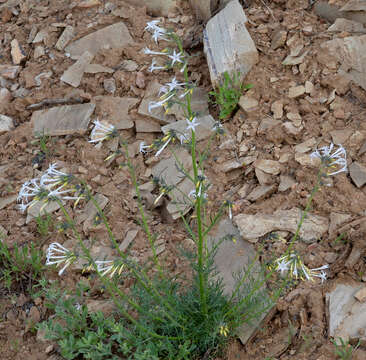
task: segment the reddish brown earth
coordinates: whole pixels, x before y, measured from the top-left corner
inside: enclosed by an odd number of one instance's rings
[[[350,130],[350,134],[342,144],[347,150],[350,159],[366,164],[366,155],[357,155],[366,137],[365,113],[366,93],[356,85],[336,77],[337,62],[326,57],[320,50],[320,44],[334,36],[345,37],[344,33],[333,35],[325,32],[329,25],[312,11],[305,0],[276,0],[269,2],[256,0],[246,10],[249,20],[248,29],[259,51],[259,61],[244,80],[255,86],[246,94],[258,101],[258,109],[247,114],[241,109],[225,124],[235,140],[234,149],[221,150],[219,140],[213,144],[212,155],[207,164],[207,174],[213,184],[208,197],[215,208],[221,196],[233,192],[234,213],[272,213],[277,209],[304,208],[316,179],[316,169],[302,165],[294,159],[294,146],[312,138],[322,144],[332,140],[330,132],[334,130]],[[15,129],[0,136],[0,187],[1,198],[17,194],[22,183],[36,176],[52,162],[57,161],[88,182],[96,193],[100,193],[110,198],[105,212],[118,241],[122,241],[127,231],[136,228],[137,206],[128,172],[104,161],[110,152],[105,145],[99,150],[87,142],[87,136],[73,135],[54,137],[48,145],[51,151],[39,167],[33,168],[32,162],[40,146],[34,143],[29,106],[45,99],[68,98],[71,102],[88,102],[98,95],[109,95],[102,84],[106,78],[114,78],[117,87],[114,96],[144,97],[145,85],[156,79],[162,84],[170,80],[173,73],[151,73],[147,71],[151,58],[140,53],[142,48],[153,45],[149,34],[143,30],[147,21],[152,20],[144,8],[136,9],[116,0],[91,8],[70,10],[71,0],[20,1],[16,16],[6,7],[1,10],[0,25],[0,41],[3,50],[0,56],[0,64],[11,64],[10,41],[16,37],[27,56],[18,78],[10,82],[27,90],[25,96],[14,98],[0,113],[12,117],[16,125]],[[348,276],[360,281],[366,281],[362,241],[365,235],[361,226],[366,211],[366,193],[364,188],[358,189],[345,172],[333,178],[333,186],[323,188],[315,197],[311,212],[328,218],[331,212],[350,214],[349,226],[345,225],[346,241],[335,243],[335,236],[326,236],[319,242],[309,245],[301,243],[296,248],[304,254],[304,262],[311,268],[330,262],[329,283],[310,282],[297,285],[279,300],[275,314],[251,342],[244,347],[238,342],[230,343],[227,359],[311,359],[318,360],[335,359],[334,348],[327,336],[327,321],[324,295],[333,280]],[[62,31],[50,24],[64,22],[75,27],[78,38],[121,19],[107,10],[109,6],[125,9],[123,18],[136,44],[122,50],[101,50],[92,62],[117,69],[123,60],[133,60],[138,66],[136,71],[117,70],[112,74],[85,74],[77,90],[59,81],[63,73],[74,62],[53,48]],[[33,300],[19,288],[10,293],[0,286],[0,339],[1,359],[58,359],[57,348],[36,339],[36,331],[28,324],[47,319],[48,314],[41,298]],[[243,155],[239,149],[244,145],[260,159],[277,160],[288,157],[282,164],[282,174],[292,176],[296,183],[286,192],[276,191],[267,198],[254,202],[245,199],[246,194],[258,184],[253,165],[226,174],[220,171],[220,163]],[[187,52],[196,55],[191,62],[192,78],[202,87],[211,90],[209,74],[199,37],[201,31],[186,1],[182,1],[179,10],[163,21],[186,39]],[[44,251],[52,241],[65,242],[69,235],[55,233],[41,240],[34,221],[25,225],[25,218],[12,203],[0,210],[0,223],[8,232],[5,242],[9,245],[41,244]],[[162,255],[167,266],[177,273],[186,269],[175,248],[187,240],[181,222],[172,223],[161,208],[148,211],[150,225],[166,248]],[[276,100],[283,102],[284,113],[300,113],[304,129],[292,136],[276,127],[262,131],[258,130],[263,119],[272,118],[271,105]],[[310,52],[299,66],[285,66],[281,63],[290,51],[287,45],[271,50],[272,37],[279,29],[287,32],[287,39],[296,36]],[[161,134],[136,133],[130,130],[122,132],[134,150],[133,159],[138,175],[144,182],[149,180],[147,160],[137,153],[137,140],[151,141]],[[53,55],[34,58],[35,44],[26,42],[32,27],[49,30],[50,35],[43,45]],[[288,97],[289,87],[303,84],[308,80],[315,86],[311,98],[327,98],[323,104],[310,104],[304,96],[294,99]],[[133,255],[144,258],[148,256],[148,246],[141,229],[132,246]],[[59,280],[62,288],[72,288],[79,279],[90,282],[87,277],[71,271]],[[85,235],[97,237],[103,246],[108,246],[108,235],[102,226],[85,229]],[[350,268],[344,265],[356,243],[362,250]],[[265,249],[280,255],[284,245],[269,239]],[[331,110],[327,100],[333,89],[337,91],[335,101],[341,105]],[[41,86],[37,87],[33,77],[52,70],[51,78],[42,78]],[[56,271],[48,270],[45,277],[57,279]],[[364,359],[365,353],[360,349],[354,359]],[[95,299],[105,299],[95,288]],[[62,220],[62,212],[55,212],[57,221]],[[217,116],[217,110],[212,105],[211,114]],[[132,115],[137,112],[138,103],[131,111]],[[81,203],[74,214],[82,212]],[[239,192],[246,185],[247,191]],[[273,182],[279,184],[278,176]]]

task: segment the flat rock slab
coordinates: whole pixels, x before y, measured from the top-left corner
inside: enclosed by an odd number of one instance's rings
[[[72,58],[75,59],[79,58],[85,51],[87,51],[95,56],[101,49],[110,48],[123,48],[133,43],[134,42],[126,26],[123,22],[118,22],[118,23],[111,25],[99,30],[92,33],[81,38],[68,45],[65,49],[66,53],[69,53]]]
[[[209,114],[208,97],[207,91],[202,88],[196,87],[193,91],[191,101],[191,108],[198,118]],[[183,110],[181,106],[175,103],[169,110],[169,114],[171,114],[175,116],[177,120],[185,120],[186,117]]]
[[[7,116],[3,115],[0,114],[0,134],[10,131],[14,129],[14,123],[12,118]]]
[[[75,134],[85,134],[88,128],[91,116],[95,108],[95,104],[90,103],[88,104],[67,105],[43,110],[35,111],[32,115],[33,130],[35,134],[44,132],[46,135],[57,136]]]
[[[343,74],[346,78],[353,81],[365,90],[366,90],[366,59],[364,55],[366,52],[366,35],[361,36],[352,36],[344,38],[339,38],[324,42],[321,46],[321,48],[325,49],[342,64],[339,70],[339,73]]]
[[[186,178],[178,184],[177,187],[172,190],[168,195],[171,200],[167,206],[168,211],[174,220],[175,220],[186,214],[191,208],[191,205],[188,200],[187,197],[191,190],[194,190],[194,185],[190,179]],[[182,195],[185,194],[186,196]]]
[[[350,166],[349,169],[350,175],[353,181],[359,189],[360,188],[366,183],[366,167],[361,164],[357,162],[353,162]]]
[[[249,214],[240,214],[234,217],[234,219],[244,239],[255,243],[259,238],[273,231],[288,231],[294,233],[296,232],[302,213],[301,209],[295,208],[288,210],[278,210],[272,214],[257,214],[253,215]],[[307,243],[311,243],[317,240],[328,231],[329,226],[329,222],[327,218],[308,213],[304,221],[300,231],[300,238]]]
[[[48,214],[50,214],[60,209],[60,205],[55,201],[48,202],[45,207],[45,203],[41,201],[37,201],[33,206],[28,207],[27,212],[26,224],[27,224],[33,220],[34,218]]]
[[[155,16],[168,16],[177,6],[177,1],[175,0],[127,0],[127,2],[133,5],[138,6],[146,6],[148,12]]]
[[[119,130],[123,130],[130,129],[134,127],[134,122],[129,114],[129,110],[135,106],[140,100],[136,98],[125,97],[101,96],[97,96],[92,99],[92,102],[96,104],[96,113],[100,120],[106,119],[109,123],[113,125]]]
[[[245,25],[247,18],[238,0],[232,0],[229,4],[208,22],[203,34],[204,50],[208,64],[212,83],[217,88],[222,80],[224,73],[227,72],[231,75],[240,72],[242,80],[245,76],[258,61],[258,53],[255,45]]]
[[[78,87],[80,84],[85,70],[92,60],[94,56],[95,55],[93,55],[87,51],[85,51],[76,62],[72,65],[65,71],[61,77],[61,81],[62,81],[74,87]]]
[[[183,180],[183,174],[177,170],[177,162],[174,156],[172,155],[168,158],[163,159],[152,168],[152,175],[159,178],[164,180],[167,185],[171,185],[175,186],[176,185]],[[192,168],[191,159],[191,155],[185,150],[181,148],[177,148],[179,149],[175,149],[175,152],[177,159],[188,172]]]
[[[241,237],[238,230],[229,219],[221,220],[221,221],[207,239],[207,244],[209,249],[226,237],[219,246],[214,262],[218,272],[218,278],[222,278],[224,287],[224,294],[230,296],[235,289],[238,280],[235,276],[252,266],[250,275],[244,283],[243,287],[249,294],[250,290],[250,284],[261,278],[261,267],[258,261],[255,260],[256,253],[252,245]],[[257,311],[264,307],[268,308],[261,316],[252,318],[250,323],[244,323],[238,330],[238,336],[244,345],[257,331],[260,327],[263,320],[270,311],[273,305],[270,300],[267,294],[265,285],[261,290],[256,293],[257,296],[253,297],[253,302],[255,301],[259,303],[256,308]],[[251,309],[248,309],[248,313],[243,315],[250,316]],[[234,243],[232,239],[236,240]]]
[[[168,124],[175,122],[175,117],[166,113],[164,108],[163,107],[153,108],[150,113],[148,109],[150,102],[154,102],[158,100],[155,98],[148,98],[142,100],[140,105],[138,109],[138,114],[155,119],[156,120],[161,124],[163,125]]]
[[[359,283],[352,281],[348,282],[338,283],[332,291],[326,294],[326,300],[329,311],[329,336],[334,338],[339,344],[339,337],[346,341],[350,339],[359,339],[363,342],[366,341],[366,335],[364,331],[366,327],[366,303],[358,301],[355,296],[365,287],[364,283]]]
[[[207,21],[211,18],[213,11],[217,8],[219,1],[217,0],[199,0],[201,1],[194,0],[190,0],[190,4],[195,13],[196,17],[200,20]]]
[[[213,116],[210,115],[206,116],[197,118],[197,123],[200,123],[196,128],[195,135],[196,133],[196,140],[199,141],[209,138],[213,133],[212,129],[215,123]],[[163,126],[161,129],[165,135],[169,130],[174,130],[177,132],[178,136],[182,134],[186,134],[186,139],[190,141],[191,135],[191,131],[186,131],[187,125],[187,120],[179,120],[179,121]]]

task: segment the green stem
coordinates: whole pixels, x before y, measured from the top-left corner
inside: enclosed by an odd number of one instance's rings
[[[138,328],[153,337],[161,339],[165,339],[167,337],[156,334],[147,329],[134,319],[126,310],[123,306],[118,300],[114,294],[116,293],[125,301],[138,311],[143,313],[143,309],[139,305],[134,302],[117,287],[113,282],[109,281],[99,274],[97,270],[97,266],[94,260],[90,254],[89,250],[84,244],[79,233],[76,228],[74,223],[61,201],[57,200],[58,203],[66,219],[71,226],[74,234],[76,237],[84,253],[92,264],[95,270],[98,274],[103,284],[108,290],[115,304],[119,309],[124,316],[133,324]],[[152,318],[163,323],[164,319],[157,317]],[[173,337],[171,338],[175,340],[179,338]]]

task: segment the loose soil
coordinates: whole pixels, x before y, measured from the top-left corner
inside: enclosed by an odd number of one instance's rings
[[[22,46],[27,58],[16,81],[6,80],[0,85],[11,88],[12,93],[22,90],[23,96],[16,97],[0,112],[14,119],[17,128],[0,136],[0,194],[2,198],[17,194],[22,183],[35,177],[51,163],[56,161],[89,183],[95,192],[105,195],[109,200],[105,212],[118,241],[122,241],[129,230],[136,229],[137,205],[129,176],[126,170],[104,160],[111,152],[105,144],[100,150],[87,142],[87,136],[71,135],[54,137],[47,143],[50,151],[43,162],[34,160],[40,146],[34,143],[29,105],[48,99],[69,99],[69,103],[88,102],[98,95],[111,95],[105,90],[104,80],[112,78],[117,82],[114,96],[144,97],[146,85],[155,80],[162,84],[172,79],[172,72],[149,73],[147,69],[152,59],[140,50],[154,45],[149,34],[144,31],[145,23],[153,18],[142,8],[133,8],[122,1],[112,0],[91,8],[71,9],[72,0],[28,0],[18,2],[16,14],[2,9],[0,22],[1,64],[11,64],[10,43],[15,37]],[[330,132],[334,130],[352,130],[342,145],[346,148],[350,159],[366,164],[366,154],[359,156],[358,152],[366,136],[365,114],[366,94],[363,89],[337,77],[337,61],[324,57],[319,46],[325,41],[344,34],[333,35],[326,32],[330,24],[316,16],[306,0],[276,0],[269,2],[259,0],[244,4],[248,19],[248,29],[259,51],[259,61],[244,81],[255,86],[246,94],[259,102],[258,109],[247,113],[240,109],[225,124],[234,141],[234,147],[225,150],[219,147],[223,140],[215,142],[207,165],[207,174],[212,183],[208,198],[215,208],[219,200],[232,195],[235,213],[273,213],[276,209],[304,208],[316,179],[316,169],[302,165],[294,159],[294,146],[314,137],[320,145],[332,141]],[[335,359],[334,347],[328,338],[325,293],[332,282],[349,276],[359,281],[366,281],[362,241],[365,235],[361,220],[366,214],[366,191],[356,187],[346,172],[332,178],[333,186],[323,188],[315,197],[311,212],[328,217],[334,211],[350,215],[349,226],[345,225],[346,241],[335,242],[336,233],[310,245],[299,242],[297,248],[304,256],[304,261],[310,268],[330,263],[328,283],[313,282],[299,283],[280,299],[275,314],[245,347],[236,341],[230,344],[226,359],[240,359]],[[100,51],[92,62],[119,70],[123,60],[133,60],[137,65],[136,71],[117,70],[112,74],[84,74],[81,84],[76,90],[60,81],[63,72],[75,62],[53,48],[63,29],[52,25],[63,22],[74,27],[78,38],[121,20],[110,11],[119,8],[123,9],[123,18],[136,44],[122,50],[110,49]],[[0,287],[0,337],[1,359],[58,359],[57,347],[36,337],[36,331],[30,325],[46,319],[49,315],[41,298],[31,299],[20,287],[11,292]],[[245,145],[248,153],[262,159],[283,160],[281,174],[292,176],[297,183],[285,192],[276,191],[267,198],[250,203],[240,190],[246,187],[246,194],[258,184],[253,166],[226,173],[220,171],[220,164],[243,155],[240,150]],[[163,19],[164,26],[172,28],[184,38],[186,50],[192,55],[191,75],[200,87],[211,90],[210,77],[201,42],[202,26],[197,23],[186,1],[181,1],[178,11]],[[166,249],[161,255],[172,272],[179,273],[187,270],[176,248],[189,242],[180,221],[173,222],[162,208],[147,210],[150,225]],[[71,234],[56,233],[41,239],[34,220],[26,224],[24,215],[17,210],[14,202],[0,209],[0,223],[8,232],[5,242],[10,246],[24,246],[32,242],[42,245],[44,252],[52,241],[66,242]],[[272,118],[271,106],[274,101],[282,101],[285,113],[299,113],[302,119],[303,129],[296,134],[290,135],[275,127],[264,131],[258,131],[263,120]],[[299,66],[285,66],[281,63],[290,51],[287,45],[271,50],[272,37],[279,30],[287,31],[287,39],[294,37],[310,52]],[[122,132],[131,146],[133,161],[142,182],[150,181],[148,158],[138,154],[138,139],[148,143],[161,134],[136,133],[131,129]],[[107,297],[99,291],[97,282],[78,272],[67,271],[59,280],[62,288],[71,288],[81,279],[94,287],[94,299],[102,300]],[[313,98],[325,98],[325,102],[312,104],[303,97],[293,99],[288,97],[289,87],[302,85],[309,80],[314,86]],[[26,42],[33,27],[47,29],[49,35],[42,45],[47,50],[45,55],[35,59],[34,52],[37,45]],[[131,254],[144,260],[149,254],[144,234],[140,230],[132,245]],[[109,246],[107,231],[100,225],[83,229],[85,237],[97,238],[104,247]],[[269,238],[260,240],[268,253],[280,255],[284,244]],[[349,267],[344,264],[356,243],[362,250]],[[337,90],[335,102],[340,106],[331,108],[327,100],[333,89]],[[34,79],[38,74],[52,72],[50,77],[43,77],[39,87]],[[50,269],[45,276],[50,279],[58,279],[56,272]],[[365,359],[365,352],[360,349],[354,358]],[[75,217],[81,213],[84,205],[80,204],[74,212]],[[55,211],[56,221],[62,221],[62,213]],[[217,116],[217,109],[211,105],[211,114]],[[136,115],[138,103],[130,112]]]

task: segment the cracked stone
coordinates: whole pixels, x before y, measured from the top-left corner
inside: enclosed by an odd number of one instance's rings
[[[31,119],[33,126],[33,130],[35,134],[44,132],[45,134],[57,136],[75,134],[85,134],[87,131],[91,116],[95,108],[95,104],[86,104],[68,105],[50,108],[33,112]]]
[[[211,80],[215,88],[219,85],[223,78],[224,73],[227,72],[231,75],[235,73],[239,72],[242,80],[258,61],[258,53],[255,44],[250,35],[245,25],[247,18],[238,0],[232,0],[227,6],[211,19],[208,22],[204,31],[203,39],[204,43],[204,50],[209,68]]]
[[[290,210],[278,210],[272,214],[240,214],[234,217],[234,219],[244,239],[253,242],[257,242],[259,238],[273,231],[288,231],[294,233],[296,232],[302,213],[301,209],[293,208]],[[300,238],[307,243],[311,243],[318,240],[320,238],[328,231],[329,226],[329,222],[327,218],[308,213],[300,230]]]
[[[63,32],[59,38],[55,46],[55,48],[61,51],[62,51],[73,38],[74,36],[74,29],[72,26],[68,25],[69,26],[66,26]]]
[[[281,170],[281,166],[279,162],[278,161],[268,160],[263,159],[255,162],[254,166],[259,169],[266,173],[274,175],[278,175],[279,174]]]
[[[70,54],[71,58],[76,59],[82,55],[86,51],[96,56],[99,50],[107,48],[123,48],[129,45],[133,44],[133,40],[126,26],[123,22],[119,22],[101,29],[94,32],[79,39],[68,45],[65,49],[66,53]]]
[[[85,51],[76,62],[72,65],[65,71],[61,77],[61,81],[62,81],[74,87],[78,87],[80,85],[86,66],[90,64],[90,63],[94,57],[94,55],[93,55],[87,51]]]
[[[277,187],[276,183],[271,185],[262,185],[258,186],[253,190],[250,192],[246,198],[248,200],[253,202],[262,200],[267,197],[273,194],[275,191]]]
[[[357,162],[353,162],[349,167],[350,176],[357,187],[360,188],[366,183],[366,167],[361,164]]]

